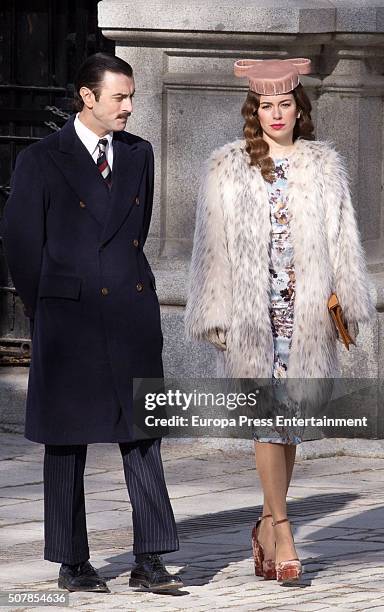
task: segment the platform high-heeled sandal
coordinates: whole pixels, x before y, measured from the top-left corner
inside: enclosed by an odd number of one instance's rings
[[[255,575],[258,576],[264,577],[264,579],[269,580],[276,579],[276,574],[275,561],[271,559],[265,560],[264,557],[264,551],[261,545],[258,540],[258,529],[262,520],[273,516],[270,513],[259,518],[256,523],[252,530],[252,545],[254,561]]]
[[[282,561],[276,564],[276,576],[277,582],[282,583],[290,583],[295,582],[299,580],[302,574],[302,567],[301,563],[298,558]],[[272,523],[273,526],[286,522],[290,521],[286,518]]]

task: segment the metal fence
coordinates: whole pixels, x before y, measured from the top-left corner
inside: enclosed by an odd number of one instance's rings
[[[114,44],[103,37],[97,26],[97,0],[3,0],[0,9],[0,213],[2,211],[9,193],[11,176],[18,153],[25,147],[59,129],[72,111],[73,80],[77,68],[88,55],[103,49],[113,54]],[[2,247],[0,253],[0,365],[28,365],[30,353],[29,326],[19,299],[12,285]]]

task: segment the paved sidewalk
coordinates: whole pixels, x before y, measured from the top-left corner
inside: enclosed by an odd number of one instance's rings
[[[355,610],[384,610],[384,503],[384,459],[341,456],[298,461],[289,494],[289,512],[295,524],[295,540],[305,571],[302,584],[294,587],[285,587],[254,577],[249,532],[260,511],[261,493],[255,470],[251,441],[248,450],[221,451],[195,441],[163,442],[164,467],[181,540],[181,550],[164,557],[171,572],[179,572],[187,586],[177,595],[158,595],[130,589],[128,583],[131,564],[132,524],[120,457],[117,445],[93,445],[89,447],[86,475],[86,493],[89,536],[93,563],[108,580],[112,594],[70,594],[70,609],[90,611],[103,609],[129,611],[234,610],[238,611],[277,610],[300,612],[322,610],[350,611]],[[58,566],[42,560],[43,540],[42,447],[25,441],[20,435],[0,433],[0,590],[56,590]],[[68,610],[68,608],[23,608],[17,610]]]

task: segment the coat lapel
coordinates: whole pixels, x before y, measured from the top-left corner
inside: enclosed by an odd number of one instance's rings
[[[228,349],[224,356],[227,375],[233,377],[252,377],[269,378],[272,372],[274,349],[269,312],[270,296],[269,253],[271,235],[270,204],[267,189],[259,168],[250,168],[240,149],[241,141],[223,149],[212,168],[212,182],[229,195],[224,205],[229,235],[228,244],[237,248],[229,253],[234,261],[233,287],[236,298],[232,304],[232,324],[228,332]],[[311,142],[299,141],[289,160],[287,193],[289,206],[291,212],[290,231],[293,248],[296,281],[295,288],[294,322],[287,377],[296,381],[317,378],[320,384],[311,388],[300,384],[289,388],[293,398],[301,397],[301,392],[318,402],[328,390],[321,381],[330,375],[337,361],[333,327],[326,304],[332,289],[332,267],[329,260],[322,179],[318,171],[319,165],[313,156]],[[217,234],[217,228],[212,226],[212,232]],[[213,222],[207,217],[205,225]]]
[[[147,157],[145,149],[140,147],[140,142],[132,144],[125,142],[119,133],[115,133],[113,141],[114,160],[113,162],[112,179],[111,200],[109,214],[106,220],[101,238],[102,245],[111,239],[118,230],[130,212],[132,208],[140,186],[146,166]]]
[[[333,272],[329,257],[329,248],[327,237],[325,199],[323,195],[321,173],[319,173],[319,165],[314,158],[310,142],[302,140],[297,143],[297,147],[290,161],[288,188],[289,207],[292,215],[290,224],[291,238],[294,250],[295,270],[295,313],[288,375],[293,378],[319,378],[326,377],[334,360],[335,347],[329,344],[329,340],[332,336],[332,322],[327,309],[327,303],[332,290],[332,280]]]
[[[66,179],[78,196],[80,200],[84,201],[90,214],[94,217],[99,224],[104,225],[107,213],[110,208],[111,195],[107,186],[90,154],[77,136],[74,127],[74,117],[71,117],[60,132],[60,141],[59,150],[51,150],[50,155]]]

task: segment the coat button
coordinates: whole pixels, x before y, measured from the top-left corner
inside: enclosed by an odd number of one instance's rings
[[[137,205],[141,204],[140,203],[139,197],[136,197],[135,200],[135,204]]]
[[[143,286],[142,283],[137,283],[136,288],[138,292],[140,292],[143,290]]]
[[[82,201],[80,201],[79,204],[81,208],[86,208],[86,204]]]
[[[134,247],[138,247],[139,245],[139,241],[136,239],[133,240],[133,245]]]
[[[104,287],[101,290],[101,292],[103,296],[107,296],[109,292],[108,288]]]

